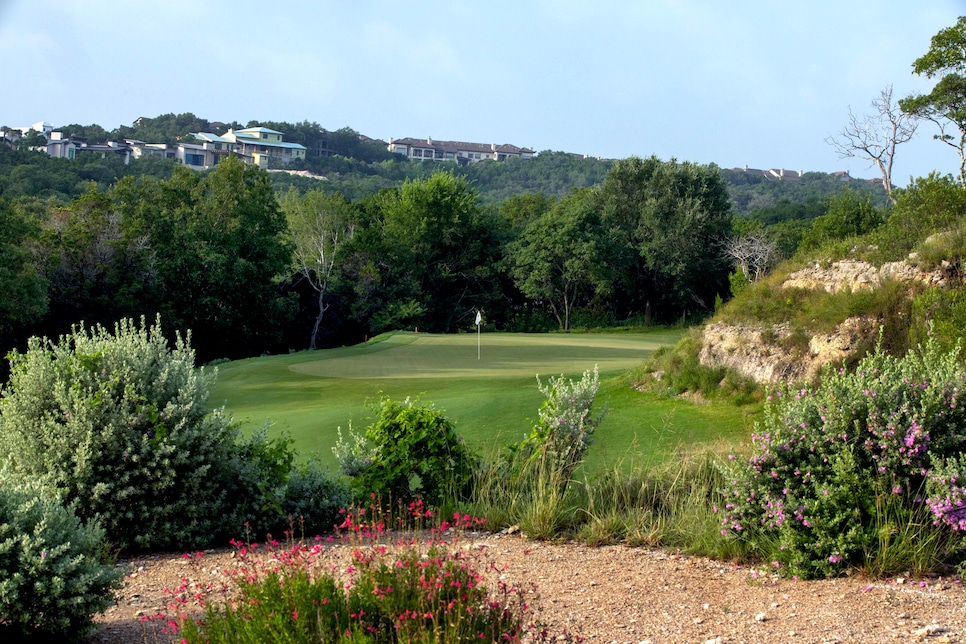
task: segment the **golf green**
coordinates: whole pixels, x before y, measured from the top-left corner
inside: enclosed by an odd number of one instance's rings
[[[399,400],[410,396],[443,409],[460,434],[475,448],[486,452],[523,437],[531,425],[543,400],[535,379],[564,374],[572,379],[597,366],[602,380],[598,401],[609,405],[608,415],[598,432],[589,460],[602,468],[615,459],[649,457],[698,442],[738,436],[751,425],[739,412],[708,408],[635,392],[621,375],[641,364],[655,349],[676,343],[684,332],[677,330],[661,330],[642,333],[578,334],[504,334],[500,333],[441,335],[402,332],[357,346],[237,361],[219,366],[219,377],[210,402],[225,405],[245,431],[271,423],[270,433],[289,432],[301,454],[317,453],[326,463],[335,464],[330,450],[337,440],[337,428],[363,430],[372,417],[371,404],[384,395]]]

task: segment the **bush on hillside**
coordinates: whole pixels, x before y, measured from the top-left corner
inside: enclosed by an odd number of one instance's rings
[[[877,573],[927,570],[963,552],[963,538],[947,527],[932,525],[944,522],[957,528],[965,505],[958,481],[964,480],[957,458],[966,445],[966,408],[960,398],[966,384],[966,371],[957,352],[944,352],[932,341],[902,357],[888,356],[880,347],[861,361],[853,373],[842,370],[827,373],[821,384],[813,388],[781,387],[768,398],[763,425],[753,439],[753,454],[748,462],[734,462],[727,468],[722,533],[753,542],[789,574],[807,577],[839,574],[858,565]],[[932,510],[924,504],[928,495]]]
[[[77,513],[83,520],[99,517],[109,539],[120,549],[200,548],[230,536],[241,536],[243,522],[256,532],[280,525],[294,456],[287,438],[269,439],[260,431],[244,442],[223,409],[208,409],[208,392],[216,372],[195,368],[194,352],[179,335],[172,350],[157,323],[153,326],[124,319],[112,331],[99,326],[89,330],[81,325],[55,343],[43,338],[31,338],[26,354],[11,353],[11,376],[0,398],[0,455],[7,456],[18,475],[42,478],[65,497],[75,500]]]
[[[804,250],[815,249],[827,243],[857,237],[873,231],[883,223],[884,218],[881,210],[873,206],[870,193],[862,194],[847,188],[840,193],[830,198],[827,213],[815,219],[810,229],[804,233],[799,248]]]
[[[876,264],[904,259],[919,244],[934,233],[952,228],[960,224],[966,214],[966,193],[954,178],[948,175],[942,176],[932,172],[928,177],[915,179],[909,187],[899,192],[896,205],[892,208],[885,223],[867,238],[873,250],[868,259]]]
[[[123,570],[112,565],[103,539],[104,531],[95,520],[84,525],[72,510],[64,507],[54,493],[36,481],[21,481],[11,477],[8,468],[0,468],[0,635],[14,636],[18,641],[22,636],[39,632],[72,640],[78,639],[93,627],[93,616],[111,605]]]
[[[962,336],[966,327],[966,291],[958,289],[951,289],[940,287],[929,287],[914,298],[911,304],[913,341],[924,342],[931,336],[942,348],[951,349]]]

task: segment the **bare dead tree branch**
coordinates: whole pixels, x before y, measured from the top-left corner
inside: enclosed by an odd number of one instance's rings
[[[777,243],[769,239],[763,231],[757,231],[742,236],[726,239],[723,243],[724,252],[737,266],[741,268],[747,278],[753,282],[762,278],[774,264],[778,257]]]
[[[897,202],[893,193],[892,174],[897,145],[910,141],[914,136],[920,120],[916,116],[901,111],[897,102],[893,102],[891,84],[882,90],[879,97],[871,102],[873,113],[861,117],[854,114],[850,107],[848,123],[838,135],[826,137],[826,142],[833,146],[840,158],[856,158],[868,160],[870,165],[878,168],[882,177],[882,184],[892,202]]]

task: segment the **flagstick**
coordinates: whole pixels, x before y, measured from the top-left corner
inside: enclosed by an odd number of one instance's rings
[[[480,345],[481,325],[477,323],[478,333],[478,362],[480,359]]]

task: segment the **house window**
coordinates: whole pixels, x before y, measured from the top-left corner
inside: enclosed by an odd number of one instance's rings
[[[204,165],[204,154],[186,153],[185,156],[185,164],[195,166],[200,166]]]
[[[420,149],[414,149],[412,153],[413,157],[422,157],[422,150]]]

